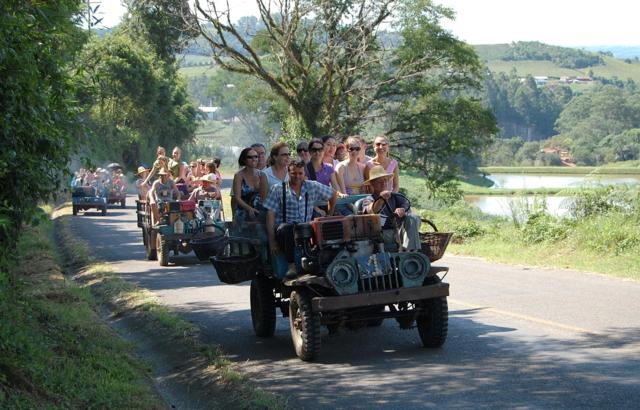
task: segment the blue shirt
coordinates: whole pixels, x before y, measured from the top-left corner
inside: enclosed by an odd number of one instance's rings
[[[333,197],[333,188],[314,181],[305,180],[302,184],[300,197],[286,184],[286,223],[301,222],[309,222],[312,218],[314,204],[318,201],[327,201]],[[282,201],[283,188],[281,183],[272,186],[263,205],[266,209],[275,213],[275,221],[276,225],[283,222]]]

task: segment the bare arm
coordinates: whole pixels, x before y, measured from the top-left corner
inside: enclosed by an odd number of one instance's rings
[[[333,215],[334,210],[335,208],[337,197],[337,193],[338,192],[334,191],[332,196],[329,200],[328,205],[328,215]]]
[[[270,250],[271,253],[274,254],[278,253],[278,247],[275,236],[275,213],[269,209],[266,216],[266,225]]]
[[[399,192],[399,165],[397,165],[394,170],[393,173],[393,186],[392,191],[396,193]]]
[[[268,191],[269,187],[268,180],[267,176],[263,173],[260,173],[260,187],[259,191],[260,199],[263,203],[265,201]]]

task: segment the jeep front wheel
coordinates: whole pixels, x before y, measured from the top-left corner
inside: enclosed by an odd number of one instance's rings
[[[291,293],[290,298],[289,310],[290,324],[292,340],[297,356],[304,361],[312,361],[318,356],[321,344],[320,329],[320,316],[316,313],[312,312],[310,298],[303,292],[296,290]]]
[[[259,276],[251,281],[250,290],[250,302],[252,323],[256,336],[261,337],[273,337],[276,325],[276,312],[275,299],[273,291],[273,287],[268,279]]]
[[[433,348],[441,347],[444,343],[447,337],[448,329],[448,307],[447,298],[445,296],[423,300],[418,302],[416,307],[420,307],[422,311],[416,318],[417,328],[424,347]],[[425,285],[439,283],[439,279],[426,278]]]

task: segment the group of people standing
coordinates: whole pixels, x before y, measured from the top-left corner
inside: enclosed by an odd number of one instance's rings
[[[139,198],[149,201],[155,222],[159,222],[158,202],[174,199],[188,199],[194,201],[206,199],[221,199],[220,191],[222,182],[222,177],[219,171],[220,159],[216,158],[211,160],[199,159],[188,164],[181,160],[181,151],[179,147],[173,148],[171,157],[167,157],[165,147],[159,146],[156,151],[156,159],[150,169],[144,166],[138,167],[136,184]],[[157,179],[153,180],[156,175]]]
[[[398,162],[389,156],[389,141],[384,135],[374,138],[373,145],[375,155],[371,157],[366,155],[367,143],[361,136],[348,136],[339,144],[334,136],[328,135],[323,137],[301,142],[296,146],[297,161],[303,163],[304,174],[307,181],[314,181],[332,188],[338,196],[371,193],[371,188],[366,182],[370,177],[371,169],[376,166],[381,166],[390,177],[385,179],[385,188],[391,192],[399,192],[399,169]],[[257,143],[242,150],[238,163],[240,169],[234,176],[232,192],[234,212],[250,219],[257,217],[260,206],[273,186],[289,181],[289,164],[296,162],[287,143],[279,142],[272,146],[268,156],[266,148],[263,144]],[[316,207],[315,214],[323,210]]]

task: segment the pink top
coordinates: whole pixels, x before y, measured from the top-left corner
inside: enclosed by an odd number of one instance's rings
[[[395,159],[391,159],[388,165],[385,169],[387,173],[392,174],[393,174],[398,165],[398,163]],[[387,180],[385,189],[389,191],[393,191],[393,179],[392,177]],[[366,164],[367,168],[370,169],[374,166],[380,164],[375,164],[372,159],[366,162]]]

